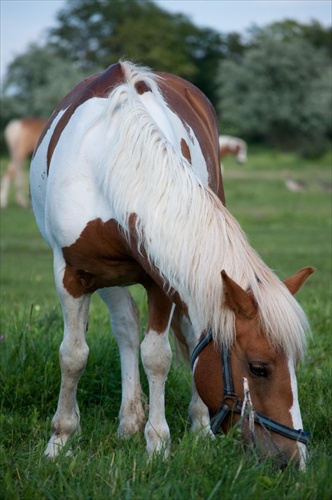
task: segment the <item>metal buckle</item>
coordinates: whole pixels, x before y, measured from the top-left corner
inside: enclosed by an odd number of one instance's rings
[[[235,393],[225,393],[223,399],[222,404],[224,403],[233,411],[234,411],[240,403],[241,406],[241,402],[237,394]],[[232,401],[232,405],[228,404],[227,401],[228,400]]]

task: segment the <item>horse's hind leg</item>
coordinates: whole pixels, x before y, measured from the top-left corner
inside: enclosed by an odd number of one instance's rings
[[[1,180],[0,201],[0,207],[3,208],[7,207],[10,187],[11,182],[14,180],[15,174],[15,165],[13,161],[11,161],[8,165],[6,171]]]
[[[14,183],[16,194],[16,201],[18,205],[24,207],[25,209],[28,205],[27,201],[24,194],[25,179],[24,164],[24,160],[23,158],[16,161],[16,169],[14,179]]]
[[[15,187],[16,195],[16,200],[17,204],[23,207],[27,207],[27,202],[23,193],[24,185],[24,179],[23,160],[16,159],[12,159],[8,165],[7,169],[4,175],[1,180],[0,201],[0,207],[4,208],[8,205],[8,201],[10,186],[11,182],[13,182]]]
[[[78,298],[73,298],[63,286],[63,277],[65,264],[62,258],[56,259],[55,257],[54,264],[55,278],[58,295],[61,303],[64,320],[64,334],[59,353],[61,372],[61,385],[57,409],[51,424],[52,434],[46,450],[45,455],[52,457],[56,456],[68,439],[75,431],[79,430],[80,424],[80,417],[78,405],[76,400],[77,384],[84,370],[88,356],[89,350],[85,338],[87,326],[90,297],[89,295],[83,295]]]
[[[119,415],[119,421],[118,434],[124,437],[129,436],[143,429],[146,420],[141,401],[142,393],[140,381],[138,360],[139,350],[139,325],[138,321],[139,317],[138,309],[127,288],[113,287],[115,288],[106,288],[98,290],[98,293],[109,309],[112,329],[119,348],[121,361],[122,395],[122,400]]]

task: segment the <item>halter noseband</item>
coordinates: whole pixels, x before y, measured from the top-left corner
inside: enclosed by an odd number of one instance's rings
[[[224,346],[221,349],[222,370],[224,390],[222,403],[216,414],[213,417],[211,421],[211,429],[214,435],[217,433],[222,423],[230,412],[241,413],[243,403],[241,401],[238,396],[234,391],[233,379],[232,375],[229,349]],[[300,429],[296,430],[275,421],[259,413],[254,412],[254,421],[258,424],[269,430],[296,441],[307,444],[311,433]],[[212,340],[212,331],[210,330],[198,343],[192,353],[191,358],[191,369],[193,370],[195,361],[201,352]],[[226,402],[231,401],[231,406]]]

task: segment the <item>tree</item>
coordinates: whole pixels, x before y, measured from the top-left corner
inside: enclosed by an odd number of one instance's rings
[[[154,70],[174,73],[189,80],[200,88],[216,106],[216,74],[219,62],[222,57],[222,39],[219,33],[210,29],[201,29],[192,24],[188,18],[181,14],[171,14],[162,9],[150,0],[71,0],[57,16],[58,24],[50,33],[50,42],[61,56],[70,57],[90,74],[96,63],[104,68],[122,58],[126,58],[150,67]]]
[[[249,31],[249,36],[248,47],[257,47],[267,40],[272,39],[276,41],[291,42],[298,40],[304,40],[317,49],[325,49],[330,56],[332,55],[332,26],[324,28],[318,21],[312,20],[310,24],[302,24],[290,19],[287,19],[280,22],[276,22],[260,28],[256,26],[252,27]]]
[[[84,73],[70,61],[60,57],[49,46],[43,47],[39,47],[36,45],[31,45],[26,53],[15,58],[7,72],[3,88],[2,111],[2,118],[8,120],[9,118],[30,115],[40,117],[48,117],[52,112],[59,101],[77,83],[84,78]]]
[[[0,127],[1,147],[3,141],[2,132],[7,123],[12,119],[29,116],[48,118],[60,100],[81,80],[85,77],[85,73],[69,60],[61,57],[49,46],[41,47],[32,44],[25,53],[16,57],[8,69],[4,83],[1,101]]]
[[[316,49],[309,43],[301,39],[294,39],[290,42],[277,40],[266,36],[263,43],[256,48],[248,49],[242,62],[227,61],[222,63],[219,75],[220,87],[220,100],[219,107],[221,120],[236,128],[239,133],[247,137],[266,140],[279,147],[295,149],[305,155],[317,155],[325,149],[327,135],[331,130],[331,63],[325,51]]]

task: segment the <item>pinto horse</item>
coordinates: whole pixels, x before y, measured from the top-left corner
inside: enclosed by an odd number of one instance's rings
[[[220,159],[222,160],[226,155],[230,154],[234,155],[238,163],[242,164],[247,161],[247,145],[245,141],[239,138],[231,136],[225,135],[219,135],[219,141]]]
[[[16,201],[19,206],[27,207],[27,201],[23,193],[24,183],[24,175],[23,168],[24,162],[33,152],[40,136],[48,120],[31,117],[26,118],[11,120],[6,127],[4,133],[5,138],[10,156],[10,161],[1,182],[0,201],[0,207],[5,208],[8,204],[8,198],[11,181],[13,182],[16,193]]]
[[[190,352],[194,354],[193,365],[195,384],[189,411],[193,429],[210,434],[209,410],[215,414],[223,403],[230,410],[220,424],[226,433],[238,418],[233,401],[236,392],[238,406],[243,398],[242,375],[248,378],[255,410],[280,426],[266,429],[261,420],[255,424],[258,444],[266,454],[280,454],[305,466],[306,448],[298,400],[295,367],[304,351],[308,325],[305,315],[293,296],[314,269],[305,268],[283,283],[268,268],[249,245],[239,225],[225,207],[219,160],[217,119],[209,100],[192,84],[174,75],[154,72],[127,62],[120,62],[78,84],[57,107],[43,132],[33,158],[30,173],[32,203],[39,229],[53,251],[55,281],[64,316],[64,336],[60,348],[60,362],[62,377],[58,406],[52,422],[52,433],[45,454],[53,458],[79,428],[80,418],[76,399],[77,385],[86,365],[89,351],[86,338],[90,297],[95,290],[107,306],[121,358],[122,392],[118,432],[122,436],[128,436],[144,428],[149,457],[161,452],[166,458],[170,448],[170,432],[165,416],[165,384],[172,358],[168,332],[175,305],[183,315],[183,334]],[[147,421],[142,406],[138,362],[140,344],[137,308],[125,286],[139,282],[147,290],[148,314],[147,330],[141,345],[141,358],[149,383],[149,411]],[[229,357],[228,371],[232,376],[232,397],[222,394],[229,384],[223,381],[221,350]],[[198,340],[211,337],[205,348]]]

